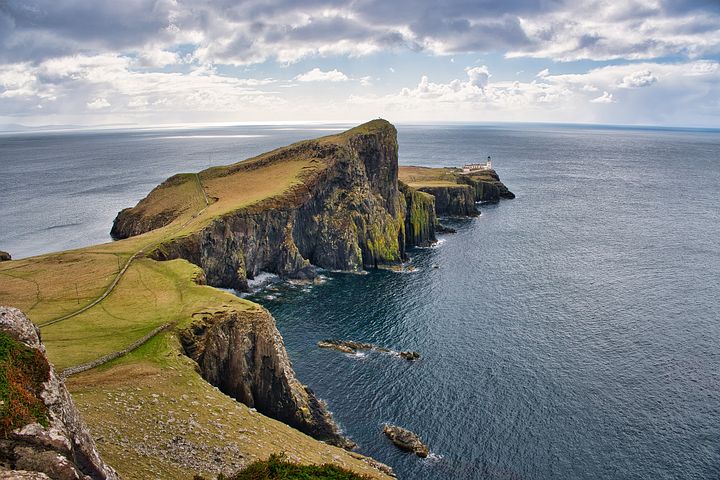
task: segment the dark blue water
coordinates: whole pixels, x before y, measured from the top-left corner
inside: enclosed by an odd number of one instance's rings
[[[445,236],[436,248],[411,251],[416,273],[373,272],[367,275],[327,273],[328,282],[310,287],[282,286],[256,295],[275,315],[299,378],[324,398],[347,433],[360,444],[361,451],[391,464],[403,479],[720,479],[720,135],[716,132],[672,131],[526,126],[400,126],[401,163],[428,165],[455,165],[492,155],[500,176],[519,198],[483,208],[481,218],[453,222],[458,234]],[[117,209],[132,204],[168,174],[231,162],[288,142],[321,134],[307,129],[279,130],[269,127],[212,129],[211,134],[256,134],[264,137],[168,139],[188,132],[136,132],[0,137],[0,248],[22,256],[104,240]],[[391,348],[419,350],[423,358],[415,363],[376,353],[356,357],[317,348],[316,341],[327,337],[368,341]],[[395,449],[380,433],[384,422],[396,423],[418,432],[433,450],[432,458],[423,460]]]

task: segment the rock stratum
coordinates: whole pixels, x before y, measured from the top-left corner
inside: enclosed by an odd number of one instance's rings
[[[0,306],[0,395],[2,399],[0,411],[2,434],[0,438],[0,478],[50,478],[60,480],[92,479],[103,480],[114,480],[119,478],[114,470],[104,463],[99,455],[94,441],[82,420],[67,389],[48,361],[39,334],[39,330],[20,310]]]

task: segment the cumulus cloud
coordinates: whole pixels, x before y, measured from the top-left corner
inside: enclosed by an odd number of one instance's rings
[[[423,76],[415,87],[402,89],[396,93],[385,95],[352,95],[349,102],[359,107],[368,105],[412,118],[425,113],[437,119],[456,119],[519,120],[601,122],[619,122],[652,124],[698,122],[698,111],[707,124],[717,117],[717,100],[720,96],[720,62],[699,61],[695,62],[668,64],[651,63],[607,66],[579,74],[545,75],[528,82],[500,80],[494,82],[488,71],[488,82],[481,88],[469,79],[456,79],[443,83],[432,82],[427,76]],[[653,82],[654,88],[629,88],[622,86],[627,77],[644,80],[635,83]],[[657,94],[664,98],[663,102],[657,102]]]
[[[335,69],[328,71],[322,71],[317,67],[303,74],[297,75],[294,79],[301,82],[344,82],[350,79],[343,73]]]
[[[647,70],[638,71],[624,77],[623,77],[622,81],[619,86],[623,88],[637,88],[646,87],[651,85],[658,81],[657,77],[653,75],[651,71]]]

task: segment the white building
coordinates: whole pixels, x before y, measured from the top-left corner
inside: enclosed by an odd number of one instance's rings
[[[468,174],[480,171],[483,171],[492,169],[492,161],[489,155],[486,162],[481,164],[467,164],[462,167],[462,174]]]

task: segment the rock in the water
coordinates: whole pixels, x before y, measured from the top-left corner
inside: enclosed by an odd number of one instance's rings
[[[368,350],[376,348],[373,344],[352,341],[336,340],[322,340],[318,342],[318,347],[322,348],[326,348],[333,349],[346,353],[357,353],[358,350]]]
[[[418,435],[404,428],[392,425],[385,425],[383,429],[383,433],[399,448],[406,451],[412,452],[422,458],[429,456],[429,449],[422,441]]]
[[[387,348],[368,343],[359,342],[348,340],[320,340],[317,345],[321,348],[335,349],[344,353],[353,354],[357,353],[360,350],[373,350],[378,352],[396,355],[406,360],[411,361],[419,359],[421,355],[417,352],[411,351],[405,351],[395,352]]]
[[[439,223],[437,223],[435,229],[436,233],[452,234],[457,233],[457,230],[451,227],[448,227]]]
[[[4,251],[0,251],[0,262],[3,261],[9,261],[12,259],[10,254],[9,253]]]
[[[420,358],[420,354],[418,352],[412,351],[403,351],[399,352],[399,355],[406,360],[410,361],[414,361]]]
[[[39,331],[25,315],[16,308],[0,307],[0,335],[4,349],[0,354],[0,367],[5,375],[20,379],[11,388],[19,391],[10,396],[9,391],[0,392],[2,403],[0,423],[5,431],[0,436],[0,465],[14,469],[10,477],[0,475],[0,478],[50,478],[62,480],[89,479],[116,480],[118,476],[114,470],[103,462],[98,453],[93,439],[83,423],[66,387],[47,360],[44,347],[40,340]],[[23,358],[23,365],[20,369],[13,361],[17,358]]]

